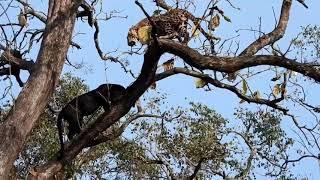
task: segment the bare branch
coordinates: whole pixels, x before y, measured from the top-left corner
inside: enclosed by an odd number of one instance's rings
[[[285,169],[289,163],[298,162],[302,160],[302,159],[309,158],[314,158],[318,160],[320,160],[320,157],[319,156],[311,155],[304,155],[298,158],[299,159],[286,160],[282,165],[282,169]]]
[[[156,79],[157,81],[165,78],[172,75],[180,73],[183,74],[191,76],[200,78],[209,83],[215,86],[220,88],[229,90],[235,94],[240,98],[248,102],[249,103],[253,103],[265,105],[281,111],[284,113],[288,113],[288,109],[286,109],[276,104],[277,101],[278,103],[278,100],[274,100],[260,99],[252,97],[242,94],[242,92],[235,87],[221,82],[208,76],[209,75],[204,74],[194,71],[182,68],[174,68],[172,69],[156,75]]]
[[[26,11],[24,12],[27,14],[29,14],[37,18],[44,23],[46,23],[47,18],[43,13],[39,13],[34,10],[29,4],[21,0],[15,0],[20,3],[24,6]]]
[[[31,74],[34,64],[34,62],[32,61],[28,61],[24,59],[21,59],[13,55],[11,51],[10,53],[10,50],[7,50],[3,52],[0,58],[1,62],[2,61],[8,62],[9,65],[10,63],[14,64],[20,68],[21,69],[29,71]]]
[[[277,26],[273,31],[269,33],[262,36],[249,45],[245,50],[240,53],[240,56],[251,56],[255,54],[264,47],[268,45],[272,44],[278,40],[282,38],[286,30],[289,18],[289,13],[291,8],[292,0],[283,0],[279,22]]]

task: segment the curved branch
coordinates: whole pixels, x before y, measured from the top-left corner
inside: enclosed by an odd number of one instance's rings
[[[3,68],[0,68],[0,76],[8,75],[12,75],[15,76],[16,80],[20,87],[23,87],[24,83],[22,81],[20,77],[20,70],[26,70],[31,74],[35,64],[33,61],[28,61],[25,59],[23,59],[21,54],[20,51],[13,49],[9,49],[0,44],[0,49],[2,49],[5,51],[1,54],[0,59],[0,66]],[[3,66],[7,65],[10,67],[5,67]]]
[[[256,150],[253,146],[252,148],[252,143],[250,142],[246,136],[238,132],[234,131],[230,131],[230,133],[234,133],[239,136],[244,140],[246,145],[247,145],[250,150],[250,154],[248,158],[247,159],[246,166],[245,168],[241,168],[241,172],[235,176],[235,179],[244,179],[244,177],[246,177],[249,173],[250,169],[252,166],[252,162],[254,159],[254,157],[256,153]]]
[[[297,159],[287,160],[283,163],[281,167],[284,169],[286,168],[289,163],[292,163],[301,161],[302,159],[309,158],[314,158],[318,160],[320,159],[320,156],[310,155],[304,155],[302,156]]]
[[[78,135],[70,144],[66,149],[65,155],[62,159],[63,162],[66,163],[72,159],[90,142],[100,133],[108,128],[116,122],[123,116],[128,112],[138,99],[147,89],[154,81],[155,74],[157,67],[158,62],[163,52],[157,45],[153,44],[149,46],[149,47],[144,57],[144,63],[142,68],[141,73],[137,79],[132,85],[127,88],[126,93],[119,101],[120,102],[115,103],[109,112],[102,115],[94,122],[88,125],[89,126]]]
[[[281,10],[279,22],[275,29],[269,33],[262,36],[249,45],[245,50],[240,53],[240,56],[251,56],[255,54],[260,50],[267,45],[273,44],[273,43],[282,38],[285,33],[287,26],[289,18],[289,13],[291,8],[292,0],[283,0],[283,2]]]

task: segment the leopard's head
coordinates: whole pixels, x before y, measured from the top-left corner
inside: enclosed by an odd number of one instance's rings
[[[128,46],[135,46],[138,41],[138,34],[137,29],[132,27],[133,28],[130,28],[127,36],[127,40]]]

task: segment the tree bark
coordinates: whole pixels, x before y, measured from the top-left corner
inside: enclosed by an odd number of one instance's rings
[[[28,136],[47,103],[54,90],[60,76],[62,69],[70,43],[75,22],[77,9],[81,2],[80,0],[75,1],[71,0],[49,0],[48,16],[40,50],[38,54],[37,60],[33,70],[26,84],[19,95],[14,105],[10,111],[4,123],[0,125],[0,137],[1,141],[0,148],[0,179],[7,179],[14,162],[23,148]]]

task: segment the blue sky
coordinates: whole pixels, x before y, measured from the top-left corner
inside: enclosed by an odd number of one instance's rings
[[[278,0],[248,0],[240,1],[233,0],[234,6],[241,8],[238,10],[231,8],[226,1],[222,1],[218,5],[232,21],[232,23],[222,21],[220,27],[215,31],[215,35],[224,39],[232,37],[239,34],[240,47],[240,51],[256,38],[253,33],[248,31],[242,30],[237,34],[235,30],[252,28],[256,29],[259,25],[259,17],[261,17],[261,27],[264,32],[268,32],[274,28],[275,22],[273,11],[278,19],[282,1]],[[90,88],[92,89],[105,82],[122,84],[127,86],[135,80],[121,70],[118,64],[101,61],[93,44],[93,35],[94,29],[89,27],[85,22],[78,21],[76,27],[74,41],[78,43],[82,46],[81,50],[69,49],[69,58],[71,62],[84,62],[86,67],[77,71],[69,66],[64,66],[64,72],[71,72],[85,79]],[[196,89],[193,78],[180,75],[168,78],[157,83],[157,90],[168,94],[168,98],[169,104],[176,106],[180,105],[184,106],[190,101],[201,102],[207,104],[225,117],[232,121],[234,108],[239,106],[239,99],[231,93],[216,88],[212,91],[208,92],[201,89]],[[145,17],[137,5],[134,4],[134,0],[111,0],[104,2],[104,8],[109,13],[113,10],[118,10],[121,16],[129,16],[126,18],[116,18],[100,23],[100,34],[99,38],[101,47],[104,52],[111,52],[117,49],[119,50],[111,55],[117,55],[124,51],[130,50],[126,43],[126,37],[128,29],[138,21]],[[290,40],[294,37],[301,31],[301,27],[311,24],[319,24],[320,10],[319,12],[320,1],[316,0],[307,0],[308,10],[294,0],[286,36],[278,43],[284,50],[288,45]],[[319,165],[314,161],[310,161],[306,160],[299,163],[303,166],[296,166],[300,175],[309,177],[311,179],[317,179],[320,175]],[[128,60],[131,68],[137,76],[143,61],[143,56],[128,56],[121,56]],[[272,75],[265,77],[256,78],[249,82],[253,89],[261,89],[269,87],[269,82],[260,79],[271,79]],[[139,0],[150,15],[156,9],[152,0]],[[197,8],[196,15],[200,16],[204,7],[208,1],[196,0]],[[47,1],[38,0],[34,2],[34,9],[46,9],[47,5]],[[312,85],[308,85],[308,94],[315,95],[317,89]],[[36,47],[29,56],[35,59],[37,52]],[[298,110],[296,112],[302,118],[308,118]],[[315,104],[320,104],[319,100],[315,98],[311,101]],[[289,132],[292,127],[287,127]],[[249,107],[256,107],[256,105],[252,105]]]

